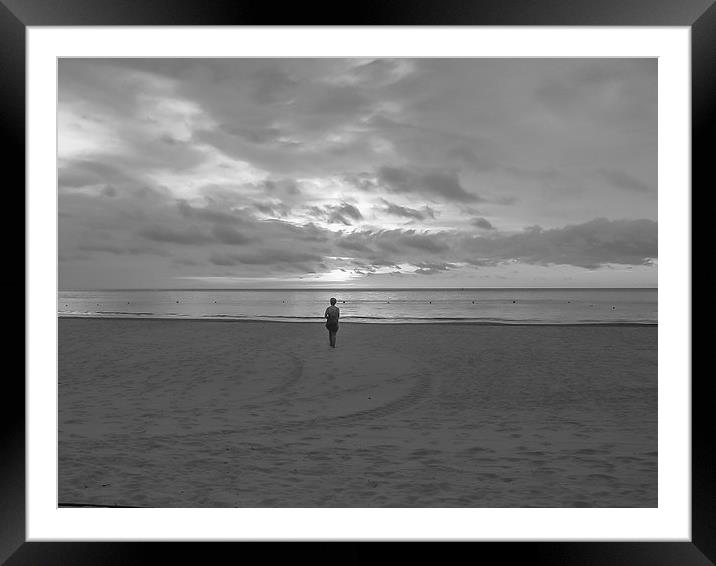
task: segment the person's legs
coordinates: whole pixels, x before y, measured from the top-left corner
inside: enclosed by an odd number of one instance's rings
[[[335,348],[336,338],[336,331],[331,330],[329,333],[329,339],[331,347]]]

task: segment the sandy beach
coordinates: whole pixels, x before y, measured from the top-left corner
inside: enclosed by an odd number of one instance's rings
[[[220,321],[59,318],[59,504],[160,507],[657,507],[657,328],[653,326],[491,326],[448,324],[342,324],[335,349],[330,349],[324,324]]]

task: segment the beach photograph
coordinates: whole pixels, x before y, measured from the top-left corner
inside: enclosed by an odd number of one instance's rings
[[[95,58],[58,58],[57,142],[58,268],[58,507],[214,508],[658,508],[658,353],[657,58]]]

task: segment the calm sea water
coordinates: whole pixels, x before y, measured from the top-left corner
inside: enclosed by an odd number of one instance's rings
[[[657,289],[452,289],[388,290],[345,289],[340,290],[160,290],[72,291],[60,291],[58,298],[58,315],[64,316],[279,320],[284,321],[310,321],[322,319],[330,297],[337,298],[342,322],[402,323],[470,322],[477,323],[578,324],[620,323],[657,324]]]

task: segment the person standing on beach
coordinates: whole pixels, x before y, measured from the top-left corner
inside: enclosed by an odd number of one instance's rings
[[[338,322],[340,314],[340,309],[334,305],[337,303],[335,298],[330,298],[330,306],[325,310],[326,326],[329,332],[329,342],[331,347],[335,348],[336,336],[338,329]]]

